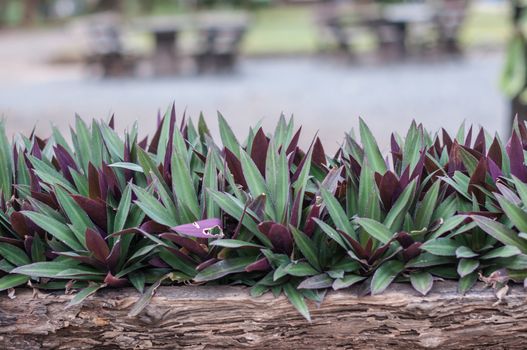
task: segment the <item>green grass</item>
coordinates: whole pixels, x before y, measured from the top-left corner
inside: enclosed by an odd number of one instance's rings
[[[283,8],[267,8],[254,11],[252,19],[252,25],[245,39],[243,51],[249,54],[267,54],[278,53],[282,54],[315,52],[317,43],[317,29],[314,23],[312,9],[308,7],[287,7]]]
[[[302,53],[314,53],[317,49],[320,40],[318,28],[313,18],[314,8],[307,6],[297,6],[293,7],[264,8],[254,12],[252,25],[245,40],[243,51],[248,54],[279,54]],[[474,4],[469,10],[461,32],[461,42],[465,48],[496,46],[501,46],[506,40],[510,31],[509,8],[507,4],[490,6]],[[371,37],[358,38],[358,49],[363,48],[367,49],[372,47]]]
[[[501,45],[506,41],[509,34],[511,26],[510,21],[510,8],[506,4],[503,6],[496,6],[488,7],[478,6],[480,7],[473,6],[468,13],[461,34],[461,42],[468,47],[473,47],[495,45]]]

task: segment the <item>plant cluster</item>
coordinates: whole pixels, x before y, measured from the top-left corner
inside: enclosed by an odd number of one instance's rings
[[[222,147],[214,142],[202,116],[196,126],[184,117],[177,124],[174,107],[158,120],[158,128],[152,138],[140,138],[136,124],[121,137],[114,131],[114,121],[86,123],[78,117],[68,140],[56,129],[48,139],[19,135],[10,143],[0,122],[0,291],[23,285],[46,290],[60,289],[78,291],[69,305],[76,305],[103,287],[133,286],[143,295],[130,313],[138,314],[161,284],[238,284],[250,286],[255,297],[267,292],[284,293],[304,317],[310,318],[306,299],[321,303],[328,288],[336,290],[358,285],[359,294],[381,294],[393,281],[408,282],[419,292],[426,296],[437,279],[459,280],[459,293],[467,292],[481,276],[496,283],[524,282],[527,270],[527,126],[516,121],[510,140],[506,143],[482,130],[476,133],[462,126],[454,138],[444,130],[433,135],[414,122],[404,137],[392,134],[390,155],[384,159],[371,132],[361,119],[357,137],[348,132],[335,155],[327,155],[318,136],[304,150],[300,145],[301,128],[296,131],[293,121],[281,117],[273,133],[267,135],[261,127],[250,128],[246,141],[240,142],[220,114],[219,125]]]

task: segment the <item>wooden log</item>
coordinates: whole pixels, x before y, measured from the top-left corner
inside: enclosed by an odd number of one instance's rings
[[[318,309],[312,305],[312,323],[307,323],[283,296],[275,299],[271,294],[252,299],[246,288],[208,286],[162,287],[142,313],[136,317],[127,317],[130,307],[138,298],[138,293],[131,289],[108,290],[100,292],[86,300],[82,306],[64,308],[72,296],[59,293],[33,295],[32,290],[17,290],[15,300],[4,295],[0,297],[0,349],[176,349],[181,348],[204,349],[228,348],[261,349],[385,349],[403,348],[408,349],[430,348],[451,349],[523,349],[527,347],[527,292],[521,286],[513,286],[501,304],[493,305],[497,301],[494,291],[479,284],[464,296],[457,293],[456,284],[449,282],[437,282],[429,296],[421,297],[407,285],[393,284],[384,294],[357,298],[355,289],[328,293],[323,303]]]

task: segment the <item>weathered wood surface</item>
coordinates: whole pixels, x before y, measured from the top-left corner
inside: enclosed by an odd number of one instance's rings
[[[354,290],[330,292],[320,308],[312,307],[313,323],[307,323],[282,296],[276,299],[268,295],[255,299],[250,297],[247,289],[239,287],[161,287],[147,308],[137,318],[127,317],[130,306],[138,299],[138,294],[130,289],[102,291],[81,305],[65,310],[65,306],[72,296],[59,293],[34,296],[30,290],[18,290],[13,301],[3,294],[0,298],[0,349],[174,349],[183,348],[202,349],[235,348],[302,349],[390,349],[399,348],[410,349],[429,348],[452,349],[527,349],[527,294],[520,286],[514,286],[501,304],[493,305],[496,301],[494,292],[480,284],[464,296],[458,294],[454,283],[436,283],[432,292],[426,297],[421,297],[407,285],[395,285],[382,295],[357,298]]]

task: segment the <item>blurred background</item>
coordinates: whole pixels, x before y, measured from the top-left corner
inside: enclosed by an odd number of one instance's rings
[[[67,132],[77,112],[84,119],[106,119],[115,113],[118,128],[123,129],[137,120],[143,133],[152,133],[158,113],[175,103],[177,112],[196,119],[202,111],[213,132],[217,132],[216,113],[220,110],[240,137],[259,120],[269,131],[281,114],[294,115],[297,124],[303,124],[304,134],[312,136],[318,131],[330,150],[338,145],[345,131],[357,126],[359,116],[365,119],[383,147],[387,147],[391,131],[403,134],[413,119],[433,130],[443,127],[452,132],[464,121],[485,127],[506,137],[514,113],[524,110],[526,80],[525,37],[522,30],[524,1],[500,0],[423,0],[419,1],[319,0],[0,0],[0,116],[7,119],[8,132],[30,132],[36,125],[39,135],[48,136],[50,123]]]

